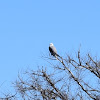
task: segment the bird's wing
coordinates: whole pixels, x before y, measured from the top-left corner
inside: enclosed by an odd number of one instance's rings
[[[57,51],[55,47],[53,46],[49,46],[49,50],[51,54],[51,55],[55,56],[57,53]]]
[[[57,51],[55,47],[53,45],[52,48],[53,52],[57,54]]]

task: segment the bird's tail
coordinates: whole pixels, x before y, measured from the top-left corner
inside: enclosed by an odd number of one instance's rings
[[[57,54],[55,56],[56,59],[62,62],[63,60],[63,58]]]
[[[61,58],[62,60],[62,57],[57,54],[56,55],[56,56]]]

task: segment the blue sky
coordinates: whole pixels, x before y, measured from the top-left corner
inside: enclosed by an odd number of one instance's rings
[[[27,0],[1,0],[0,3],[0,88],[5,90],[5,86],[9,91],[11,86],[13,85],[10,83],[17,79],[18,72],[29,68],[34,69],[36,69],[38,65],[41,66],[41,65],[45,65],[45,61],[41,58],[41,54],[49,55],[48,54],[48,47],[50,42],[54,43],[56,47],[59,54],[65,56],[66,53],[73,52],[77,51],[81,43],[81,48],[83,52],[90,52],[99,56],[100,52],[100,45],[99,47],[100,41],[100,1],[98,0],[83,0],[85,1],[79,0]]]

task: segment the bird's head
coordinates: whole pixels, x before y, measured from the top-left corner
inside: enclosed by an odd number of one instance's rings
[[[53,43],[50,43],[50,46],[54,46]]]

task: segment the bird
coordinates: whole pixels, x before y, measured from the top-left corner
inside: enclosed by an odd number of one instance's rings
[[[57,58],[57,57],[61,57],[57,54],[57,51],[53,43],[50,43],[49,48],[49,52],[50,50],[51,55]]]

